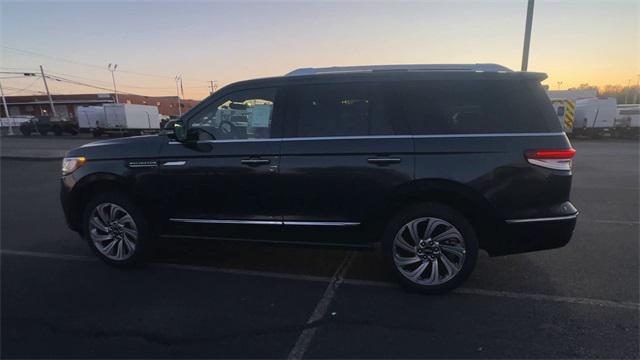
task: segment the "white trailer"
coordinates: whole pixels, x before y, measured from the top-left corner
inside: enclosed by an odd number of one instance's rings
[[[575,118],[573,128],[573,135],[586,135],[595,137],[612,133],[615,125],[615,119],[618,113],[617,106],[617,102],[615,98],[590,98],[588,99],[580,99],[576,101]]]
[[[159,131],[160,127],[160,117],[157,106],[130,104],[103,104],[104,114],[104,124],[100,123],[93,132],[97,137],[103,133],[109,133],[127,135],[139,134],[155,132]]]
[[[615,120],[615,125],[614,134],[618,137],[638,137],[640,134],[640,104],[626,104],[622,105],[618,105],[618,114]]]
[[[78,106],[76,109],[76,118],[78,121],[78,125],[79,129],[92,130],[106,125],[104,108],[101,106]]]

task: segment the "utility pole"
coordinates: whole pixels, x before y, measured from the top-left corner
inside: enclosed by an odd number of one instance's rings
[[[118,65],[116,63],[112,68],[112,64],[110,62],[108,66],[108,71],[110,71],[112,75],[112,79],[114,88],[115,100],[116,104],[120,103],[119,102],[117,90],[116,85],[115,78],[114,74],[116,70]]]
[[[635,95],[634,100],[634,104],[639,104],[640,90],[640,74],[637,74],[637,79]]]
[[[178,104],[179,114],[180,118],[182,115],[181,107],[180,94],[180,85],[182,82],[182,77],[181,75],[177,75],[175,78],[176,84],[176,88],[178,100]]]
[[[629,104],[629,92],[631,91],[630,82],[631,84],[631,79],[628,79],[627,88],[626,86],[625,93],[625,104]]]
[[[42,65],[40,65],[41,74],[43,79],[44,84],[49,101],[52,112],[53,117],[57,117],[56,111],[54,105],[51,94],[50,93],[46,79],[46,77]]]
[[[218,86],[217,84],[217,80],[210,80],[210,94],[212,94],[216,91]]]
[[[528,0],[527,12],[524,39],[523,53],[521,71],[527,71],[528,67],[528,62],[530,45],[532,24],[533,16],[534,4],[534,0]]]
[[[0,95],[1,95],[5,113],[5,117],[7,118],[9,128],[8,129],[8,135],[14,135],[12,125],[12,121],[11,121],[9,113],[8,108],[1,83],[0,84]]]

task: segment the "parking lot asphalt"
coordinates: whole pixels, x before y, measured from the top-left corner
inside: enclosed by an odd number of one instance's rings
[[[39,135],[25,136],[18,135],[14,136],[4,136],[0,137],[0,157],[6,159],[50,160],[61,159],[68,150],[96,140],[88,134],[80,134],[76,136],[67,135],[63,136],[48,136],[44,137]]]
[[[383,269],[380,252],[216,242],[180,242],[179,246],[159,252],[148,265],[126,271],[109,268],[93,257],[87,245],[65,226],[58,200],[59,161],[1,160],[1,357],[6,358],[186,357],[265,358],[303,357],[308,358],[639,358],[639,148],[637,142],[605,140],[593,141],[573,141],[577,152],[572,200],[581,213],[573,240],[563,249],[493,258],[481,254],[475,272],[462,288],[443,296],[427,296],[408,293],[396,286]]]

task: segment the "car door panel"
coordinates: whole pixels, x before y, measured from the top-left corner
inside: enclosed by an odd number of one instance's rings
[[[360,231],[390,202],[395,189],[413,179],[413,143],[402,116],[402,109],[396,105],[400,90],[392,85],[383,87],[379,84],[359,83],[355,84],[330,84],[289,89],[293,94],[288,102],[283,132],[287,137],[282,141],[280,171],[280,181],[282,188],[282,213],[286,231],[305,239],[322,242],[362,242]],[[302,231],[300,223],[316,227],[317,231]],[[326,229],[331,229],[334,233],[327,233]]]
[[[258,226],[282,225],[282,218],[278,200],[280,188],[278,177],[279,156],[281,139],[277,136],[278,112],[274,103],[276,88],[260,88],[240,90],[212,100],[210,106],[204,106],[200,112],[185,121],[185,127],[194,127],[193,131],[204,139],[183,142],[171,141],[163,145],[160,170],[165,181],[165,191],[172,204],[167,216],[169,231],[219,237],[247,237],[243,230]]]

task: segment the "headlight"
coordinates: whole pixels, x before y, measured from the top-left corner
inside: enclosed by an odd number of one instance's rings
[[[68,158],[64,158],[62,162],[62,175],[64,176],[69,174],[76,170],[80,167],[86,162],[86,158],[84,157],[70,157]]]

